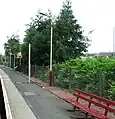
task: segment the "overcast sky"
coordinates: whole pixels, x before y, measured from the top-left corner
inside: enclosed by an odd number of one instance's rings
[[[113,51],[113,28],[115,25],[115,0],[71,0],[72,2],[72,8],[74,12],[74,14],[76,18],[85,31],[86,35],[90,30],[94,29],[94,31],[91,36],[91,41],[92,39],[91,45],[89,48],[89,52],[93,53],[94,52],[100,52],[109,51]],[[59,12],[62,6],[63,0],[0,0],[0,53],[2,53],[4,52],[3,47],[2,45],[7,41],[6,36],[9,36],[13,34],[11,33],[18,33],[20,36],[22,42],[24,36],[24,32],[26,28],[25,24],[29,23],[30,22],[30,18],[34,16],[39,8],[44,12],[48,11],[47,10],[47,9],[51,9],[52,13],[56,16]]]

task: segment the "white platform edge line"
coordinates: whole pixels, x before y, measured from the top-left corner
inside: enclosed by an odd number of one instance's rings
[[[2,88],[4,99],[5,107],[6,111],[6,115],[7,119],[13,119],[10,107],[8,98],[6,90],[3,79],[1,76],[0,74],[0,76]]]

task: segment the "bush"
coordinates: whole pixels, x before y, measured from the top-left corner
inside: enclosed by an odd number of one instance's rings
[[[53,65],[54,85],[57,86],[64,88],[74,89],[78,88],[82,90],[98,94],[99,95],[106,97],[114,97],[115,95],[115,58],[111,57],[94,57],[92,58],[76,59],[72,59],[69,61],[64,62],[60,64],[55,64]],[[47,71],[44,67],[44,70],[40,70],[39,72],[39,76],[44,75],[40,78],[43,79],[45,75],[47,78],[44,79],[48,80],[48,69]]]

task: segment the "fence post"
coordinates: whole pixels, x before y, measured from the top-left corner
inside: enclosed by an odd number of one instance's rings
[[[105,83],[104,87],[105,89],[105,96],[109,96],[108,93],[109,81],[110,78],[111,80],[112,76],[110,71],[108,71],[106,72]]]
[[[100,88],[100,94],[98,95],[102,96],[102,84],[101,86],[102,82],[102,73],[103,72],[99,71],[99,76]]]
[[[69,90],[70,92],[72,87],[71,84],[72,86],[71,82],[72,78],[71,80],[72,76],[71,74],[72,72],[71,68],[69,68]]]
[[[36,78],[36,63],[35,65],[34,75]]]

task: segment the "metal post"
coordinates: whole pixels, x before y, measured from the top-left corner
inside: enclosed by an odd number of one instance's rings
[[[2,60],[2,53],[1,56],[1,65],[3,61]]]
[[[11,67],[11,52],[10,54],[10,69]]]
[[[6,54],[5,56],[5,66],[7,66],[6,62],[8,61],[6,61],[7,59]]]
[[[14,55],[14,70],[15,68],[15,53]]]
[[[51,19],[51,37],[50,50],[50,65],[49,78],[49,86],[52,87],[53,79],[52,65],[52,37],[53,33],[52,20],[52,16],[53,15],[49,16],[48,15],[43,13],[38,13],[44,16],[47,16]]]
[[[29,65],[28,71],[29,75],[29,82],[30,84],[30,80],[31,70],[31,63],[30,65],[31,58],[30,60],[31,56],[31,44],[29,42],[29,63],[28,61]]]
[[[50,51],[50,66],[49,79],[50,83],[49,81],[49,86],[52,87],[53,79],[52,66],[52,37],[53,33],[52,20],[51,22],[51,38]]]
[[[21,54],[20,58],[20,62],[19,60],[20,64],[20,73],[22,69],[21,58],[22,54],[21,53],[21,42],[20,44],[20,56]]]
[[[21,65],[21,55],[20,57],[20,67]]]

